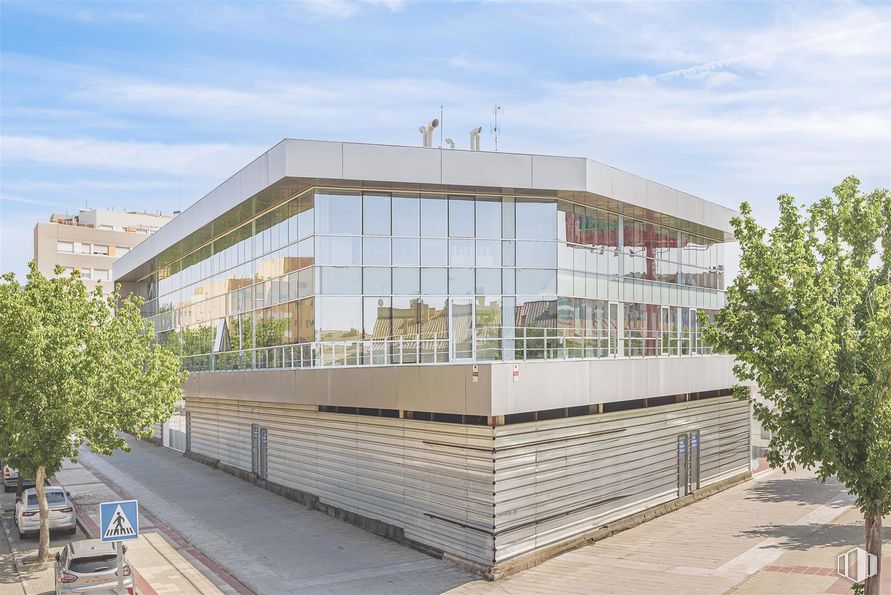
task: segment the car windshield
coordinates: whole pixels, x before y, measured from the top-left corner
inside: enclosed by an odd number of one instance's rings
[[[69,562],[68,568],[70,571],[83,574],[86,573],[92,573],[108,571],[116,568],[116,555],[112,554],[105,555],[77,558]]]
[[[53,506],[51,505],[63,504],[66,502],[64,492],[46,492],[46,497],[48,505]],[[28,494],[27,504],[30,506],[37,505],[37,494]]]

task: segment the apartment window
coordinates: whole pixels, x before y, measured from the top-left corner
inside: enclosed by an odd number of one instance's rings
[[[108,245],[104,245],[94,244],[92,247],[92,254],[97,255],[109,255],[109,249]]]
[[[86,279],[88,280],[93,278],[91,273],[91,269],[87,268],[80,270],[81,275],[82,279]]]
[[[93,269],[93,274],[92,278],[102,280],[110,280],[110,271],[106,269]]]
[[[62,252],[73,253],[74,251],[74,242],[69,242],[60,241],[56,243],[58,252]]]
[[[91,252],[91,247],[89,243],[79,243],[81,244],[77,244],[77,250],[79,253],[86,254],[90,254]]]
[[[122,256],[130,251],[129,247],[116,246],[116,253],[118,256]]]

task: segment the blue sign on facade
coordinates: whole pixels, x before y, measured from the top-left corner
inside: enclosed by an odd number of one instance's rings
[[[138,504],[136,500],[108,502],[100,503],[100,522],[101,540],[107,542],[122,541],[136,539],[139,535]]]

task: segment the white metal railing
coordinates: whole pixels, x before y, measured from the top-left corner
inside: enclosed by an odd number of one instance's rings
[[[418,334],[386,339],[372,339],[302,343],[184,356],[182,360],[184,369],[192,371],[229,371],[263,369],[286,369],[359,366],[461,363],[505,361],[588,359],[601,358],[707,355],[713,353],[712,348],[704,344],[699,333],[627,333],[622,337],[615,331],[603,333],[582,333],[569,329],[525,327],[494,327],[461,331],[452,335]]]

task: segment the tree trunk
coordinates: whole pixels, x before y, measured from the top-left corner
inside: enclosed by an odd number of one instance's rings
[[[41,465],[37,469],[35,480],[35,485],[39,508],[40,528],[39,537],[40,535],[39,548],[37,558],[37,562],[45,562],[49,560],[49,512],[45,490],[45,466]]]
[[[865,525],[866,547],[867,552],[876,556],[877,560],[877,573],[865,581],[864,595],[880,595],[880,577],[882,553],[882,516],[879,502],[875,502],[873,512],[865,516]]]
[[[23,494],[24,488],[24,478],[20,470],[17,482],[16,495],[16,499],[21,499]]]

